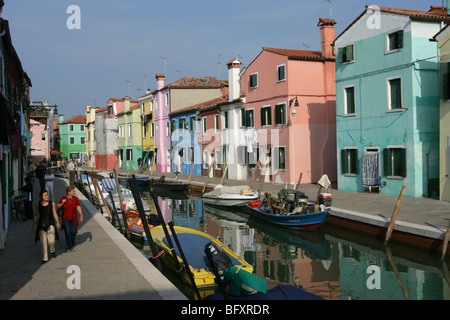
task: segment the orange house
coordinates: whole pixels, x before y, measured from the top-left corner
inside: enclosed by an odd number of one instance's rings
[[[302,183],[315,183],[326,173],[331,181],[336,181],[337,172],[336,157],[336,112],[335,83],[335,59],[332,45],[335,35],[334,26],[336,22],[332,19],[318,19],[321,37],[321,51],[312,51],[263,47],[262,51],[245,70],[241,77],[241,95],[245,95],[246,107],[241,113],[241,127],[252,140],[246,142],[246,159],[248,167],[255,167],[259,160],[262,170],[258,170],[256,180],[266,179],[273,182],[295,184],[302,173]]]

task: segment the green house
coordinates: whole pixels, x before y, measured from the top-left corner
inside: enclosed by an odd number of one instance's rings
[[[60,122],[59,126],[60,138],[60,151],[63,152],[63,157],[80,159],[82,154],[86,154],[86,117],[82,115],[77,115],[72,118],[66,121]]]

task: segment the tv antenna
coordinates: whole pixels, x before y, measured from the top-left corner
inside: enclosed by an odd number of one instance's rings
[[[330,17],[331,20],[332,18],[332,0],[324,0],[328,2],[329,2]]]
[[[219,54],[218,60],[217,65],[218,63],[218,78],[220,81],[220,67],[221,61],[220,63],[221,54]]]

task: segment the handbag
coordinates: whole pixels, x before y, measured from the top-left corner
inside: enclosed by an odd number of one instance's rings
[[[62,217],[64,213],[64,210],[65,202],[61,207],[57,209],[57,213],[58,217]]]

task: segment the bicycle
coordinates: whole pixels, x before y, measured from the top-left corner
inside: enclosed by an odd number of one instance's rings
[[[21,221],[25,221],[26,219],[25,201],[27,200],[28,194],[26,193],[19,193],[19,194],[15,196],[14,195],[12,199],[13,205],[13,219],[19,220]]]

